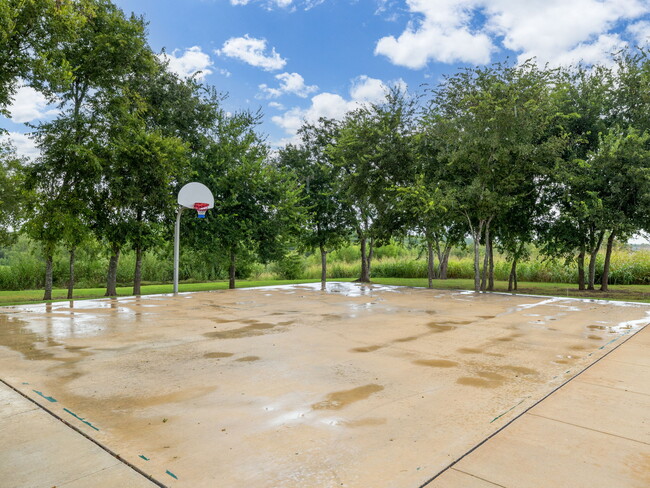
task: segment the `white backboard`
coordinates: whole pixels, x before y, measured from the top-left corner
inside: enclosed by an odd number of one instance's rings
[[[194,209],[194,203],[207,203],[209,208],[214,208],[214,198],[212,192],[203,184],[196,182],[192,182],[183,186],[179,192],[177,201],[181,206]]]

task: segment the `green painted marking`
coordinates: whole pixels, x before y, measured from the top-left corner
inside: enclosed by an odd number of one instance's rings
[[[73,412],[66,408],[64,408],[64,412],[65,411],[93,429],[97,431],[99,431],[99,429],[97,428],[89,422],[84,419]]]
[[[513,410],[518,406],[522,404],[528,397],[527,397],[523,399],[518,403],[506,411],[496,417],[489,422],[492,423],[508,413]]]
[[[175,474],[168,470],[166,470],[166,474],[167,474],[175,479],[179,479],[178,478]]]
[[[57,402],[57,400],[52,397],[44,395],[42,392],[35,390],[31,390],[33,391],[37,394],[39,395],[50,402],[55,403],[53,402]]]
[[[146,461],[148,461],[151,460],[143,455],[139,455],[139,457]]]

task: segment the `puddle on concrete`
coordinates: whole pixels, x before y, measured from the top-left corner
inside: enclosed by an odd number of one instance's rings
[[[595,341],[602,340],[602,338],[601,336],[593,335],[588,335],[587,338],[591,340],[597,340]]]
[[[339,320],[343,318],[343,316],[338,314],[335,314],[328,313],[324,314],[321,314],[321,318],[322,317],[327,320]]]
[[[333,392],[327,395],[326,400],[311,405],[313,410],[336,410],[341,409],[353,403],[367,399],[373,394],[383,390],[383,386],[375,384],[370,384],[363,386],[348,390]]]
[[[427,324],[427,326],[433,333],[441,333],[449,331],[455,329],[456,327],[452,325],[447,325],[439,324],[435,322],[431,322]]]
[[[383,425],[387,423],[387,418],[366,418],[364,419],[360,419],[340,422],[340,424],[350,427],[355,427],[376,426]]]
[[[246,357],[239,358],[234,361],[238,362],[252,362],[260,360],[260,357],[256,356],[244,356]]]
[[[421,336],[409,336],[407,337],[399,338],[394,340],[393,342],[396,343],[401,343],[410,342],[418,339]]]
[[[224,331],[216,331],[205,333],[202,335],[209,338],[228,339],[235,339],[262,335],[267,333],[279,326],[279,324],[263,323],[258,323],[236,329],[232,329]]]
[[[351,351],[356,352],[366,353],[375,351],[384,347],[385,346],[379,345],[372,345],[374,346],[369,346],[359,347],[351,349]]]
[[[600,325],[590,325],[586,327],[592,330],[606,330],[607,328],[606,326]]]
[[[458,366],[457,362],[446,360],[416,360],[412,362],[414,364],[422,366],[441,368],[449,368],[453,367]]]
[[[502,369],[510,371],[511,371],[518,374],[525,375],[536,375],[540,373],[538,371],[531,368],[524,367],[511,365],[507,365],[500,368]]]
[[[236,320],[227,319],[217,318],[212,318],[211,320],[216,323],[222,324],[223,323],[227,323],[236,322]]]
[[[32,360],[51,360],[55,358],[52,352],[37,348],[37,344],[43,344],[47,346],[56,346],[62,345],[40,334],[33,332],[28,326],[26,321],[9,316],[5,314],[0,314],[0,346],[4,346],[23,355],[25,359]]]
[[[457,349],[458,352],[464,354],[480,354],[484,352],[482,349],[474,348],[461,348]]]
[[[202,356],[205,358],[212,359],[210,358],[215,358],[217,359],[230,357],[234,355],[233,353],[221,352],[209,352],[211,353],[206,353]]]
[[[484,388],[496,388],[500,386],[505,382],[506,378],[503,376],[496,373],[483,371],[477,373],[477,377],[462,377],[457,379],[456,383],[463,385]]]
[[[580,344],[578,345],[573,345],[568,347],[568,349],[572,350],[581,351],[588,349],[592,349],[590,348],[592,347]]]

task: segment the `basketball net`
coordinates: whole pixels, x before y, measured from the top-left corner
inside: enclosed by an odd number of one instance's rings
[[[205,203],[195,203],[194,205],[194,209],[196,210],[198,215],[196,216],[199,218],[205,218],[205,214],[208,209],[209,204]]]

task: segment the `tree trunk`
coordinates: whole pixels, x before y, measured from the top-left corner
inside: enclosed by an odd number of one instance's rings
[[[584,268],[585,256],[585,249],[583,244],[577,259],[578,271],[578,282],[579,290],[585,290],[585,272]]]
[[[604,231],[599,234],[596,245],[591,251],[590,253],[588,290],[595,290],[595,275],[596,259],[602,243],[604,236]]]
[[[320,246],[321,260],[321,288],[323,291],[326,290],[327,272],[327,252],[322,244]]]
[[[488,282],[488,291],[494,291],[494,266],[493,243],[493,239],[491,235],[488,242],[489,248],[489,259]]]
[[[229,279],[229,289],[235,289],[235,283],[236,261],[236,255],[234,250],[231,250],[230,253]]]
[[[445,250],[444,250],[441,262],[439,262],[440,272],[438,277],[442,280],[447,280],[448,264],[449,258],[451,251],[451,246],[446,244]]]
[[[360,282],[366,283],[370,282],[370,272],[368,264],[367,253],[367,242],[365,237],[360,238],[361,252],[361,275],[357,281]]]
[[[140,246],[136,246],[136,258],[134,275],[134,279],[133,294],[137,296],[141,295],[141,286],[142,274],[141,270],[142,266],[142,258],[143,254],[142,250]]]
[[[107,277],[107,287],[106,291],[105,296],[117,296],[116,286],[117,278],[117,271],[120,252],[120,248],[113,247],[113,252],[111,256],[109,261],[109,265]]]
[[[52,300],[53,276],[53,254],[50,250],[46,254],[45,284],[44,295],[43,300]]]
[[[428,268],[428,288],[431,289],[433,288],[434,268],[434,259],[433,244],[431,240],[427,240],[428,256],[427,262]]]
[[[512,262],[511,271],[509,276],[508,289],[509,292],[516,291],[517,289],[517,281],[516,277],[517,271],[517,263],[518,259],[515,257]]]
[[[490,241],[489,222],[485,228],[485,251],[480,290],[482,291],[486,291],[487,279],[487,275],[489,263],[489,249]]]
[[[606,253],[602,278],[600,291],[608,291],[608,285],[610,268],[611,256],[615,239],[615,231],[612,231],[608,237]]]
[[[481,228],[479,227],[478,231],[473,232],[474,248],[474,291],[479,293],[480,289],[480,240]]]
[[[69,277],[68,286],[67,299],[73,299],[73,293],[75,281],[75,275],[74,271],[75,261],[75,249],[74,247],[69,250]]]
[[[369,248],[367,260],[368,282],[372,281],[370,279],[372,274],[371,269],[371,265],[374,255],[375,248],[374,247],[374,238],[371,238],[369,244]]]

